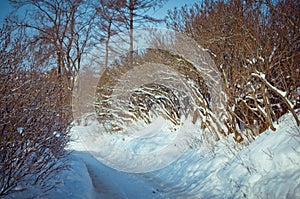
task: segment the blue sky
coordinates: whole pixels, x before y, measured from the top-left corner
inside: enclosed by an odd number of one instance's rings
[[[161,18],[167,15],[167,10],[171,9],[175,7],[180,7],[184,5],[184,4],[188,4],[188,5],[196,3],[194,2],[198,2],[201,0],[169,0],[164,6],[155,11],[155,13],[153,16],[157,18]],[[2,24],[4,19],[8,14],[12,8],[9,4],[8,1],[9,0],[0,0],[0,23]]]
[[[6,16],[7,16],[12,8],[9,4],[8,1],[9,0],[0,0],[0,23],[2,24],[5,17]]]
[[[169,9],[173,9],[175,7],[180,7],[186,4],[189,5],[191,5],[197,2],[200,2],[200,0],[168,0],[168,1],[162,8],[158,9],[154,15],[156,17],[162,17],[166,16],[167,12]]]

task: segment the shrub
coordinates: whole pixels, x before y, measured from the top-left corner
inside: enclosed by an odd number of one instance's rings
[[[45,192],[53,187],[48,182],[49,178],[66,166],[63,160],[67,157],[64,149],[69,141],[69,123],[71,119],[69,108],[66,104],[69,95],[64,90],[63,85],[59,83],[57,75],[48,73],[34,72],[28,72],[15,69],[13,70],[0,70],[0,111],[1,115],[0,128],[0,196],[11,192],[18,189],[25,189],[32,185],[40,185]]]

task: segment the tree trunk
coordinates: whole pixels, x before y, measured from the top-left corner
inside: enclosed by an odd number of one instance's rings
[[[110,19],[107,31],[108,36],[107,34],[106,46],[105,61],[105,67],[109,66],[108,65],[108,60],[109,56],[108,58],[109,50],[109,43],[111,35],[111,26],[112,22]]]
[[[130,64],[133,64],[133,22],[134,10],[135,0],[130,0],[129,11],[130,9],[129,20],[129,25],[130,33],[129,31],[130,37],[130,50],[129,48],[130,52]]]

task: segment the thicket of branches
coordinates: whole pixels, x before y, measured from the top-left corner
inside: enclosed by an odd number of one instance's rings
[[[39,185],[44,190],[50,189],[52,185],[48,183],[49,178],[53,177],[60,169],[65,168],[64,160],[67,154],[64,150],[69,140],[68,128],[70,115],[66,115],[67,111],[63,109],[61,98],[63,93],[60,86],[56,81],[56,78],[47,74],[36,72],[31,72],[17,71],[9,72],[1,70],[0,75],[0,96],[1,102],[0,109],[1,113],[0,134],[0,195],[6,194],[16,189],[25,189],[30,187],[30,185]]]
[[[50,187],[54,184],[48,183],[49,178],[53,177],[61,169],[66,167],[64,160],[67,154],[64,149],[69,141],[69,135],[70,113],[62,100],[66,97],[61,86],[57,82],[57,77],[39,72],[30,72],[14,69],[13,71],[9,70],[0,70],[0,109],[1,113],[0,132],[0,195],[6,194],[14,190],[21,190],[29,188],[32,185],[39,185],[45,191],[52,188]]]
[[[191,7],[187,7],[177,8],[169,12],[167,19],[168,27],[184,33],[193,38],[209,52],[222,73],[227,96],[228,97],[226,107],[228,114],[228,121],[224,122],[227,125],[228,133],[234,133],[236,141],[241,141],[245,138],[251,140],[258,134],[268,128],[275,129],[274,124],[280,116],[291,111],[299,126],[300,122],[294,110],[299,108],[300,70],[299,67],[299,40],[300,8],[299,1],[287,0],[276,1],[272,2],[268,0],[254,1],[243,1],[239,0],[219,1],[206,0],[201,3],[196,4]]]
[[[134,64],[131,64],[129,54],[123,57],[107,68],[103,72],[97,86],[96,112],[100,123],[104,125],[108,132],[122,132],[124,126],[133,121],[143,121],[147,124],[151,123],[153,118],[160,116],[164,118],[175,125],[181,125],[181,119],[191,117],[194,124],[198,125],[203,131],[202,137],[211,143],[219,139],[224,132],[220,131],[220,125],[216,116],[213,112],[218,105],[214,95],[221,94],[209,84],[209,78],[195,67],[191,61],[177,54],[174,54],[166,50],[149,48],[142,51],[136,51],[133,55]],[[174,47],[183,48],[174,41]],[[201,50],[198,50],[199,55],[207,53]],[[187,46],[192,47],[191,42]],[[207,74],[209,69],[205,70]]]
[[[46,60],[43,61],[46,51],[38,51],[39,46],[33,43],[32,37],[28,35],[24,29],[6,21],[0,29],[0,111],[1,115],[0,126],[0,196],[8,194],[14,191],[21,191],[27,189],[34,185],[38,186],[45,192],[54,186],[53,182],[48,180],[53,177],[62,169],[68,167],[65,163],[67,156],[65,149],[69,141],[69,128],[72,117],[71,113],[69,84],[66,77],[56,72],[55,68],[51,70],[42,67],[46,65]]]
[[[299,57],[299,2],[287,0],[274,2],[268,1],[243,1],[239,0],[221,1],[206,0],[190,7],[186,6],[169,12],[167,19],[167,24],[169,28],[183,33],[192,38],[202,46],[206,52],[210,53],[222,75],[223,87],[227,97],[225,107],[227,116],[225,121],[221,121],[224,125],[217,124],[217,120],[212,120],[210,124],[200,125],[212,128],[211,136],[219,139],[222,134],[226,136],[232,134],[236,142],[251,141],[259,134],[268,128],[275,130],[275,124],[282,115],[288,112],[292,113],[298,125],[300,124],[296,111],[300,106],[299,99],[300,80]],[[125,63],[115,64],[105,70],[98,85],[98,92],[103,96],[98,99],[102,103],[98,113],[100,120],[107,121],[115,120],[115,118],[123,118],[116,112],[112,111],[112,91],[121,77],[135,66],[131,62],[127,63],[125,58]],[[180,66],[183,71],[186,67],[190,78],[194,74],[201,79],[201,74],[193,72],[193,66],[186,62]],[[148,107],[144,106],[139,109],[138,114],[148,122]],[[147,58],[132,54],[137,64],[147,62]],[[166,64],[166,61],[171,54],[165,54],[162,63]],[[139,104],[148,102],[148,97],[136,102]],[[199,107],[207,108],[205,104],[197,103]],[[151,58],[159,59],[160,55],[155,55]],[[124,120],[135,116],[130,114]],[[197,118],[206,118],[207,114]],[[175,68],[177,63],[170,64]],[[155,45],[161,41],[153,41]],[[208,94],[201,91],[202,96]],[[163,37],[156,39],[163,41]],[[213,136],[215,133],[220,136]]]

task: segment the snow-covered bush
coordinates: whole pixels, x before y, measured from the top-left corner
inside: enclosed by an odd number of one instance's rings
[[[300,85],[299,66],[299,25],[300,19],[299,14],[299,2],[290,0],[274,1],[238,1],[234,0],[224,1],[217,1],[207,0],[189,7],[185,6],[180,9],[175,9],[168,14],[167,21],[168,27],[191,36],[194,39],[210,53],[216,64],[221,72],[227,97],[226,109],[228,114],[228,120],[225,124],[229,132],[235,134],[234,138],[238,142],[245,140],[253,140],[258,134],[263,132],[269,128],[275,130],[274,122],[278,122],[278,119],[284,114],[288,112],[292,113],[299,126],[300,122],[294,110],[299,108],[299,89]]]
[[[57,173],[61,168],[65,167],[63,160],[67,157],[64,149],[69,140],[68,129],[69,123],[71,118],[68,100],[68,94],[58,76],[53,73],[30,69],[35,63],[31,62],[31,57],[27,48],[26,40],[22,40],[22,32],[13,36],[10,35],[13,29],[9,25],[4,25],[0,30],[0,111],[1,118],[0,121],[0,197],[14,191],[21,191],[25,189],[29,189],[31,185],[39,185],[45,192],[53,186],[47,183],[49,178]]]
[[[126,56],[121,58],[119,62],[114,63],[111,67],[106,68],[102,73],[97,89],[96,111],[98,115],[99,122],[112,132],[119,131],[131,121],[136,121],[140,120],[148,124],[152,122],[153,118],[161,116],[175,125],[181,125],[183,118],[191,117],[194,124],[199,125],[199,128],[205,129],[209,132],[207,136],[212,140],[219,140],[223,132],[218,124],[214,115],[217,105],[215,100],[220,93],[215,89],[216,85],[210,85],[209,79],[214,79],[218,85],[217,78],[207,75],[209,69],[204,72],[198,69],[196,65],[189,60],[177,54],[173,54],[164,50],[152,49],[149,48],[142,52],[135,52],[134,57],[134,64],[129,64]],[[199,48],[199,53],[205,53],[202,51]],[[203,66],[206,62],[200,62]]]
[[[62,160],[66,157],[66,153],[64,149],[69,140],[68,129],[68,116],[62,106],[58,106],[60,102],[60,97],[62,93],[55,77],[50,77],[49,74],[44,74],[37,72],[27,72],[15,70],[11,72],[5,72],[1,71],[0,82],[0,109],[1,113],[0,132],[0,195],[6,194],[12,191],[22,190],[27,188],[31,185],[40,185],[45,191],[50,188],[46,180],[65,166]]]

